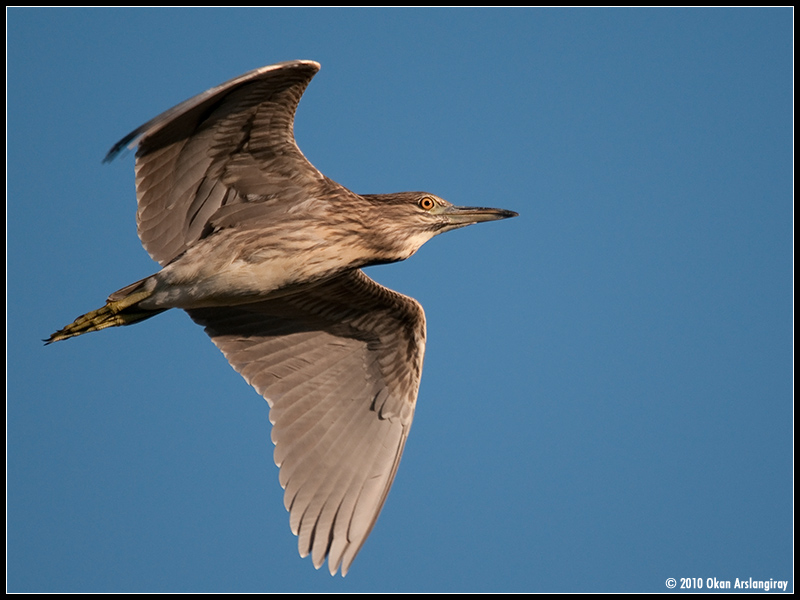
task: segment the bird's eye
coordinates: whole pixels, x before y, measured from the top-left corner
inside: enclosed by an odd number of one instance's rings
[[[433,199],[429,197],[423,197],[419,202],[419,206],[424,210],[429,211],[436,205]]]

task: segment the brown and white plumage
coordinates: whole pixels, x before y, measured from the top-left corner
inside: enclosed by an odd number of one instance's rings
[[[421,373],[425,333],[424,313],[416,301],[380,286],[357,269],[305,292],[243,306],[189,310],[191,317],[205,329],[232,365],[269,403],[276,463],[280,468],[280,483],[285,489],[285,506],[290,512],[291,530],[298,536],[300,555],[311,554],[317,568],[327,556],[331,574],[341,565],[344,574],[372,528],[386,498],[396,472],[412,420]]]
[[[112,326],[135,323],[170,308],[183,308],[204,329],[236,370],[269,402],[273,442],[292,530],[298,537],[300,555],[309,555],[318,569],[327,558],[330,572],[345,574],[373,527],[393,482],[413,418],[426,342],[423,308],[414,300],[377,284],[360,270],[362,266],[406,259],[435,234],[474,223],[516,216],[508,210],[456,207],[434,195],[418,192],[365,196],[353,193],[321,174],[304,158],[293,138],[293,119],[299,100],[320,65],[311,61],[293,61],[257,69],[187,100],[138,128],[112,148],[105,160],[111,160],[124,146],[136,144],[137,228],[145,248],[163,270],[112,294],[105,306],[81,317],[49,338],[48,343]]]

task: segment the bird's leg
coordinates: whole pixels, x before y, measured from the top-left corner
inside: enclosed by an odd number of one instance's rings
[[[47,344],[110,327],[128,325],[147,319],[161,312],[166,309],[147,309],[140,307],[138,304],[152,295],[152,290],[143,284],[148,280],[144,279],[119,290],[110,296],[105,306],[78,317],[74,322],[51,335],[44,343]]]

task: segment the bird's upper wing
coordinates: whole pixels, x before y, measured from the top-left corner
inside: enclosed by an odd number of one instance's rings
[[[371,530],[392,484],[412,421],[421,373],[425,340],[424,311],[416,301],[379,285],[357,269],[302,292],[248,305],[188,310],[192,319],[201,325],[233,366],[269,403],[276,463],[280,468],[280,481],[285,490],[285,506],[289,510],[292,531],[297,535],[301,557],[311,553],[314,564],[318,569],[327,557],[332,575],[340,566],[344,575]]]
[[[311,61],[295,61],[259,68],[200,94],[163,113],[135,130],[115,145],[105,159],[110,160],[126,146],[139,145],[136,157],[137,215],[138,231],[144,247],[155,260],[164,266],[195,241],[209,233],[212,216],[223,206],[229,211],[235,204],[250,203],[249,211],[234,210],[237,219],[263,218],[270,210],[287,210],[294,203],[303,201],[338,184],[324,177],[303,155],[295,143],[293,132],[294,115],[301,96],[320,65]],[[232,218],[228,211],[225,220],[230,227]]]

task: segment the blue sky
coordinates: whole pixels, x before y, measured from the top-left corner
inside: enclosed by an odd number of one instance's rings
[[[7,11],[7,587],[15,592],[293,592],[664,592],[667,578],[788,580],[793,590],[793,12],[789,8],[711,10],[405,9],[385,10],[291,9],[233,10],[11,9]],[[39,340],[104,301],[109,293],[157,270],[136,239],[133,154],[102,166],[104,153],[126,133],[174,104],[250,69],[299,57],[323,64],[300,104],[295,132],[302,151],[323,173],[359,193],[427,190],[457,204],[496,206],[520,212],[518,218],[438,236],[407,262],[368,269],[373,278],[420,301],[426,309],[429,340],[416,417],[394,487],[374,530],[345,580],[298,557],[272,458],[267,404],[235,373],[197,325],[175,310],[143,323],[44,347]]]

